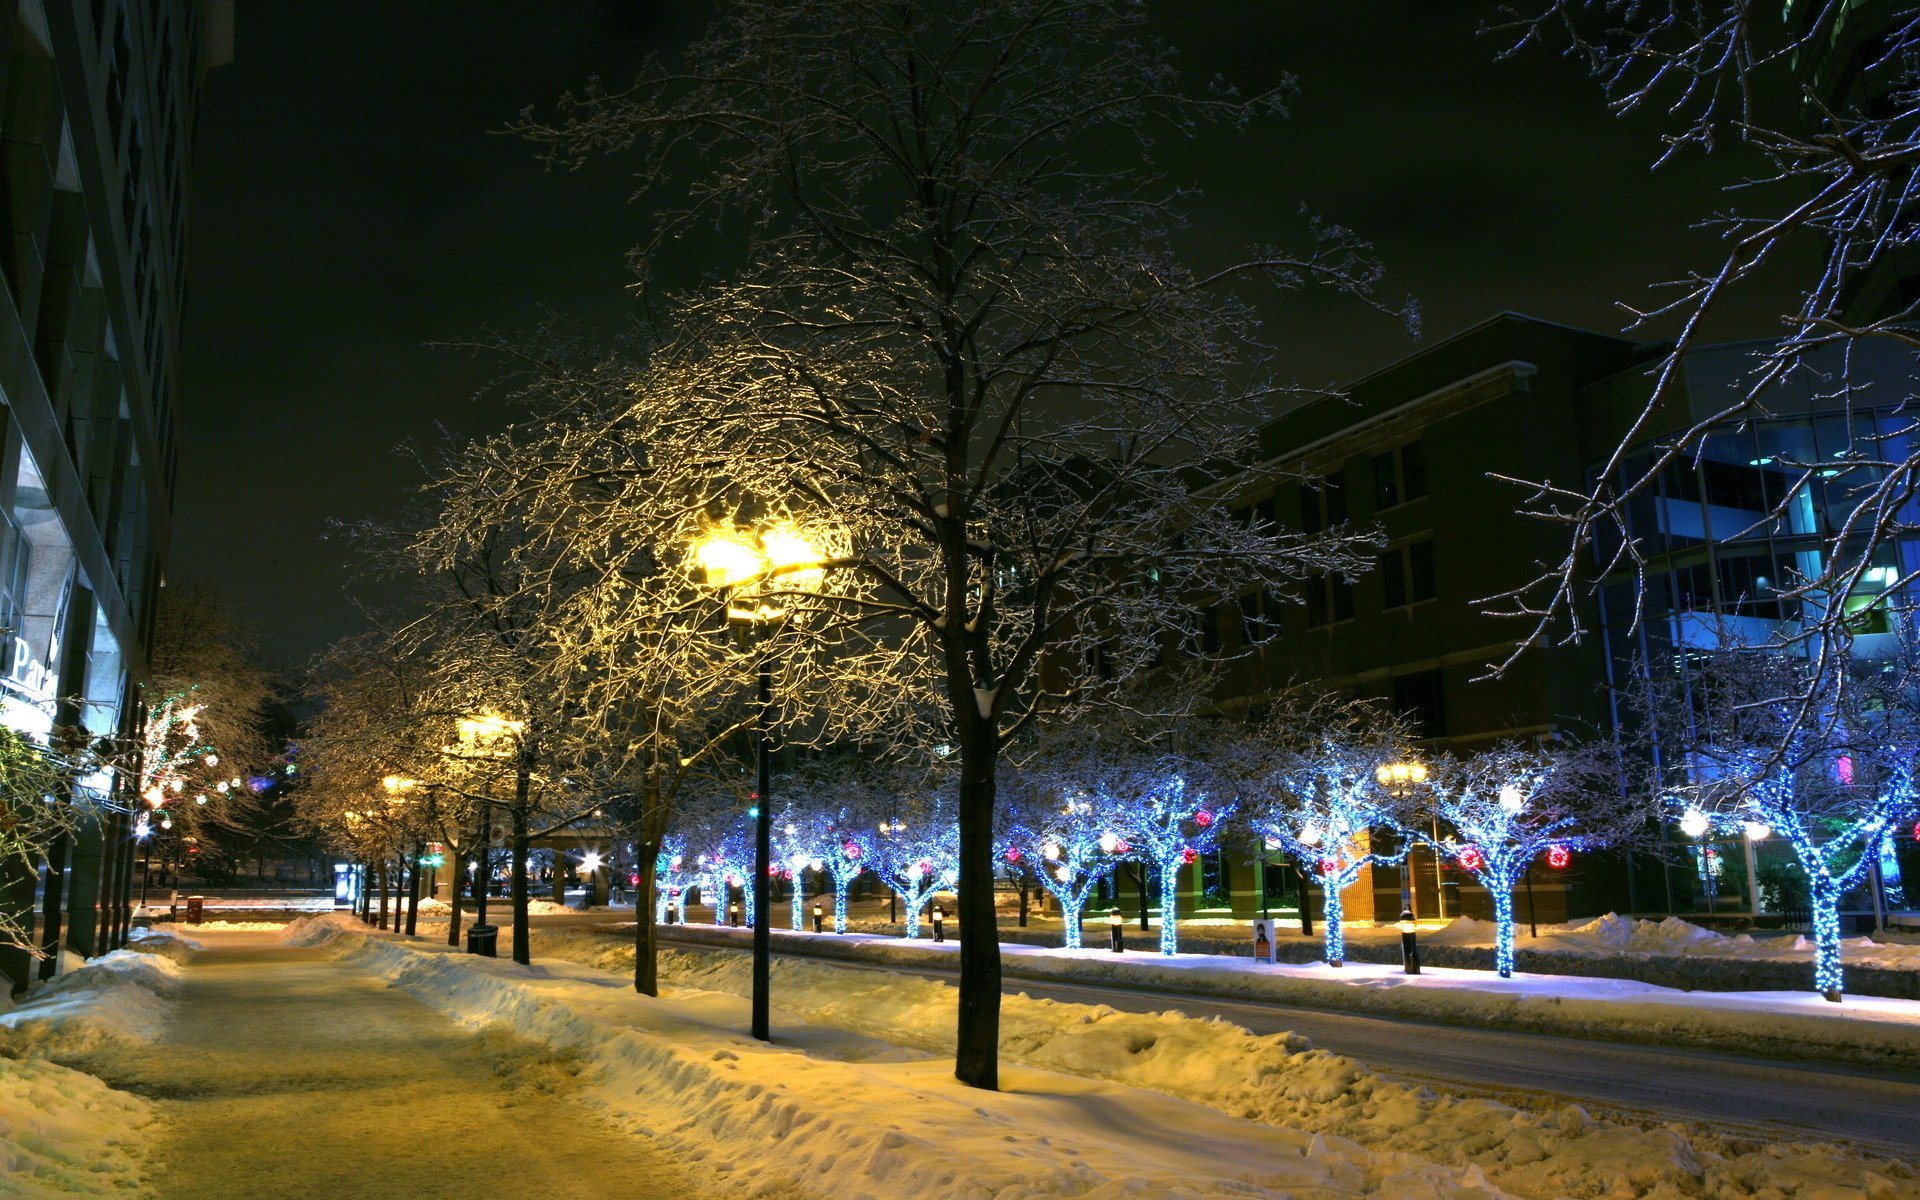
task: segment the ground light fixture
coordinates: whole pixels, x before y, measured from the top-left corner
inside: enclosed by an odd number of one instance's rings
[[[1109,921],[1111,950],[1115,953],[1124,953],[1124,918],[1119,908],[1113,908],[1110,913]]]
[[[1411,907],[1402,909],[1397,926],[1401,939],[1404,974],[1417,975],[1421,973],[1421,969],[1417,941],[1417,926]]]
[[[932,906],[931,918],[934,942],[944,942],[944,910],[940,904],[936,903]]]
[[[812,906],[812,917],[814,933],[818,934],[823,933],[823,923],[824,919],[823,906],[819,901],[815,901]]]

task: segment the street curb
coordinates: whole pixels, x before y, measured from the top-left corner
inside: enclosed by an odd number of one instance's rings
[[[1920,1070],[1920,1025],[1866,1018],[1814,1016],[1774,1009],[1747,1011],[1701,1008],[1652,1000],[1591,1000],[1398,987],[1370,987],[1338,981],[1236,972],[1218,973],[1159,967],[1145,954],[1104,959],[1043,957],[1002,952],[1003,977],[1058,984],[1091,984],[1121,989],[1409,1019],[1426,1023],[1500,1029],[1636,1044],[1712,1049],[1754,1056]],[[924,943],[846,934],[844,939],[774,930],[777,953],[866,964],[954,968],[953,952]],[[746,948],[751,931],[721,926],[658,926],[662,946]],[[1629,1028],[1618,1023],[1624,1005],[1649,1018]]]

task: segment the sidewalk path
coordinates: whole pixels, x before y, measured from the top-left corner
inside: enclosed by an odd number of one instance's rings
[[[643,1140],[621,1134],[566,1097],[577,1067],[540,1047],[502,1035],[468,1033],[424,1005],[310,949],[285,946],[274,933],[195,933],[208,947],[188,968],[176,1016],[161,1043],[87,1064],[110,1082],[159,1101],[152,1183],[157,1200],[277,1200],[496,1195],[503,1185],[572,1194],[662,1197],[688,1195],[684,1174],[662,1163]]]

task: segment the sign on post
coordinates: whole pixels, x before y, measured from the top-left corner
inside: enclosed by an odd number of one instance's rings
[[[1277,963],[1277,953],[1276,936],[1277,922],[1269,918],[1260,918],[1253,921],[1254,957],[1256,961],[1270,965]]]

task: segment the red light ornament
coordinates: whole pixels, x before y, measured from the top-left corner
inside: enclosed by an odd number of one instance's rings
[[[1022,860],[1023,856],[1021,851],[1017,848],[1011,848],[1006,851],[1004,858],[1008,863],[1017,864]]]
[[[1552,845],[1547,852],[1547,863],[1550,868],[1557,869],[1564,869],[1570,864],[1571,851],[1563,845]]]
[[[1198,858],[1197,852],[1190,848],[1182,849],[1181,856],[1181,860],[1184,865],[1192,865],[1197,862]]]
[[[1455,856],[1458,863],[1462,868],[1471,871],[1476,871],[1484,867],[1486,861],[1482,852],[1475,846],[1465,846],[1456,852]]]
[[[1210,827],[1214,820],[1213,814],[1207,810],[1199,810],[1194,815],[1195,824],[1202,829]]]

